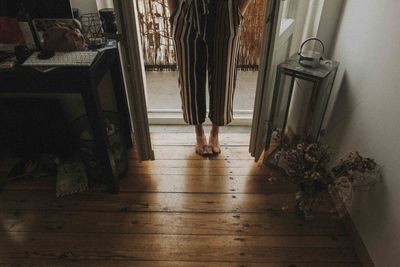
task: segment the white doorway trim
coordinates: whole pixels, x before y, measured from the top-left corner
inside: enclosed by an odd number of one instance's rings
[[[120,38],[119,46],[120,50],[120,55],[123,71],[129,107],[135,140],[136,149],[140,160],[154,160],[154,153],[152,149],[146,101],[146,85],[144,64],[140,40],[139,24],[137,14],[137,10],[136,1],[130,0],[114,0],[114,4]]]
[[[276,61],[275,51],[279,41],[279,37],[285,35],[285,33],[280,31],[282,18],[282,13],[284,2],[280,0],[268,0],[266,14],[266,25],[264,31],[264,42],[257,85],[256,98],[254,108],[254,118],[252,127],[249,151],[257,162],[264,150],[264,146],[267,138],[267,131],[270,127],[269,114],[270,113],[273,88],[274,84],[275,68],[274,62]]]
[[[177,109],[149,109],[148,112],[149,121],[150,125],[185,125],[187,124],[183,119],[182,111]],[[251,126],[252,122],[253,112],[252,110],[239,110],[234,112],[234,117],[233,121],[228,125],[237,126]],[[207,118],[204,124],[207,125],[212,125],[211,121]]]

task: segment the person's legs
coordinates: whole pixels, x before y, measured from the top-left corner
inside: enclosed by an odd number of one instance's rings
[[[182,108],[184,120],[189,124],[195,125],[196,133],[196,152],[201,155],[208,154],[208,149],[206,139],[202,125],[206,117],[206,78],[207,56],[207,46],[204,37],[204,16],[203,12],[199,12],[198,7],[196,3],[182,0],[177,10],[170,19],[172,26],[173,38],[175,47],[179,78],[180,93],[182,102]]]
[[[213,153],[211,150],[211,149],[207,143],[206,136],[204,131],[203,124],[198,124],[200,125],[195,125],[196,141],[196,153],[200,155],[207,155]]]
[[[209,150],[214,154],[219,154],[221,153],[221,149],[219,141],[219,126],[214,124],[213,125],[210,133],[209,142]]]
[[[207,18],[207,27],[206,38],[208,47],[209,59],[208,71],[209,81],[210,107],[209,117],[213,124],[213,129],[210,136],[209,142],[214,153],[220,153],[220,147],[218,138],[219,126],[227,125],[233,120],[233,104],[234,92],[236,84],[237,68],[237,62],[240,44],[240,36],[242,25],[242,18],[237,4],[237,0],[224,0],[222,1],[211,1],[209,5],[209,12]]]

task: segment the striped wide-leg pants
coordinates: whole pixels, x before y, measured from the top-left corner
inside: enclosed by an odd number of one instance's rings
[[[208,83],[210,103],[208,116],[213,123],[220,126],[229,124],[233,118],[233,103],[237,72],[236,67],[240,44],[240,36],[243,17],[239,9],[237,0],[179,0],[179,4],[175,11],[170,18],[179,75],[179,83],[184,119],[189,124],[196,125],[204,122],[207,114],[206,95],[206,88]]]

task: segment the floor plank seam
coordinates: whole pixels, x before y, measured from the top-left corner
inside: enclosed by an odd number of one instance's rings
[[[220,211],[160,211],[136,211],[132,210],[132,211],[111,210],[107,209],[103,210],[87,210],[81,209],[83,210],[71,210],[71,212],[85,212],[96,213],[100,212],[117,213],[168,213],[194,214],[239,214],[237,215],[243,214],[247,215],[248,214],[255,214],[259,215],[266,214],[272,214],[277,213],[279,212],[278,208],[277,210],[261,212],[231,211],[222,212]],[[21,208],[16,210],[21,211],[47,211],[56,212],[62,210],[60,209],[25,209]],[[15,209],[2,209],[3,212],[8,212],[15,211]],[[319,212],[319,214],[326,215],[332,214],[329,212]],[[292,212],[288,212],[288,214],[296,214],[295,210]],[[122,206],[121,209],[125,209]]]
[[[283,237],[291,237],[289,238],[298,237],[310,237],[308,236],[317,237],[323,237],[330,238],[333,236],[330,234],[319,234],[321,235],[311,234],[298,235],[292,234],[284,234],[270,235],[260,234],[246,235],[242,233],[238,233],[237,235],[229,234],[179,234],[157,233],[141,233],[119,232],[67,232],[69,231],[62,232],[54,231],[50,233],[53,235],[75,235],[79,234],[92,235],[111,235],[122,236],[126,235],[135,236],[157,236],[180,237],[194,237],[198,236],[205,237],[231,237],[234,239],[240,237],[272,237],[276,238]],[[0,233],[7,233],[5,232],[14,233],[40,233],[37,231],[14,231],[10,230],[8,231],[4,230],[0,230]],[[334,238],[341,238],[348,237],[348,235],[342,234],[334,234]],[[285,248],[299,248],[297,247],[291,247],[285,246]],[[244,242],[241,240],[234,240],[238,242]],[[269,248],[277,248],[273,246],[269,246]],[[333,243],[336,240],[332,238]],[[315,248],[311,246],[310,248]]]

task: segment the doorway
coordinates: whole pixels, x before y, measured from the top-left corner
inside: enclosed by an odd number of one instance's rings
[[[252,113],[245,121],[246,125],[252,125],[250,141],[250,151],[257,161],[262,153],[265,142],[268,125],[268,109],[270,105],[271,93],[274,82],[274,75],[277,65],[296,52],[303,38],[303,34],[307,32],[305,18],[309,16],[310,5],[308,0],[268,0],[264,11],[264,30],[261,36],[262,43],[257,81],[253,77],[252,81],[257,84],[254,97],[255,101]],[[127,76],[134,85],[130,89],[140,97],[132,99],[137,105],[131,105],[138,110],[132,114],[137,117],[138,122],[137,129],[146,129],[145,133],[135,134],[145,140],[148,150],[151,146],[149,130],[146,102],[151,96],[148,91],[146,100],[141,97],[145,94],[147,85],[145,68],[146,56],[143,50],[143,42],[140,19],[141,19],[139,0],[126,1],[118,0],[113,1],[119,4],[120,20],[123,24],[123,34],[127,34],[127,42],[122,44],[130,61],[126,63],[126,70],[131,73]],[[149,117],[152,124],[180,124],[183,120],[179,109],[173,109],[165,111],[164,115],[153,119],[150,111]],[[159,12],[154,12],[154,17],[164,22],[164,29],[168,32],[168,10],[165,4],[160,5],[157,10],[165,10],[164,16]],[[170,48],[159,53],[154,53],[151,58],[156,60],[164,55],[173,53],[172,45],[165,44]],[[153,31],[153,40],[159,40],[157,44],[162,44],[161,40],[169,35],[161,35],[158,31]],[[157,71],[166,67],[164,63],[158,66],[147,65]],[[160,27],[154,23],[148,22],[156,30]],[[312,1],[323,4],[324,0]],[[177,86],[176,78],[174,79],[175,89]],[[177,96],[175,104],[180,102]],[[175,61],[167,61],[168,65]],[[178,116],[170,117],[171,113]],[[169,72],[175,71],[172,67]],[[234,122],[238,122],[237,116]],[[152,106],[148,105],[151,111]],[[137,142],[140,147],[141,142]]]
[[[169,17],[170,17],[167,0],[135,0],[138,8],[138,15],[141,38],[142,50],[146,72],[147,92],[147,99],[150,124],[183,124],[180,98],[179,93],[174,47],[171,37]],[[238,75],[234,103],[234,118],[233,125],[251,125],[257,81],[258,72],[262,50],[263,34],[267,1],[261,0],[255,0],[250,3],[246,14],[252,14],[244,17],[241,39],[241,47],[238,62]]]

